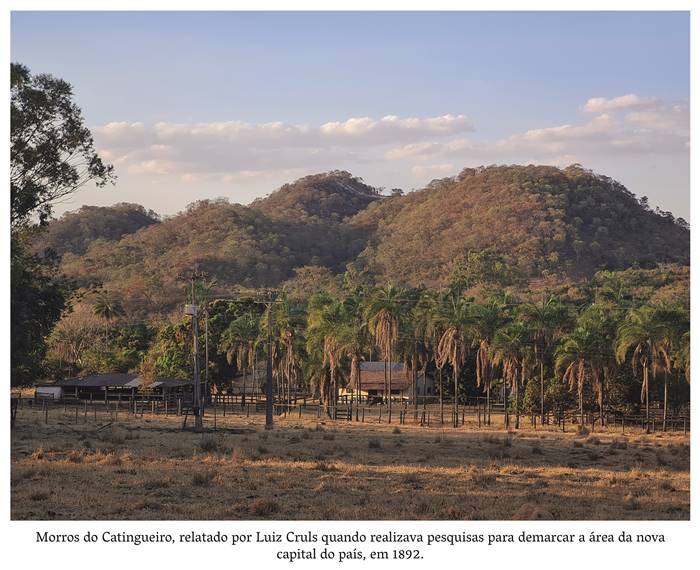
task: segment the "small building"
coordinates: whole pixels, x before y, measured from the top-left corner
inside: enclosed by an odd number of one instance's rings
[[[413,399],[414,391],[414,373],[401,363],[378,361],[365,361],[360,363],[360,370],[359,387],[349,386],[339,391],[340,396],[346,398],[352,395],[361,399],[374,400],[378,399],[385,400],[388,396],[388,382],[389,372],[391,376],[391,399]],[[421,397],[434,395],[434,383],[430,377],[426,377],[424,371],[417,371],[415,375],[417,395]]]
[[[128,400],[138,396],[154,396],[160,399],[191,398],[192,392],[192,382],[187,380],[168,378],[157,378],[150,382],[145,380],[137,374],[131,373],[106,373],[59,380],[52,383],[43,383],[35,386],[35,398],[94,400]]]
[[[391,399],[406,399],[412,397],[413,373],[407,369],[403,363],[395,362],[390,363],[382,361],[360,362],[359,386],[355,386],[351,383],[347,388],[341,388],[338,393],[341,397],[346,398],[352,395],[361,399],[375,400],[379,399],[384,400],[388,397],[389,387],[389,374],[391,374]]]

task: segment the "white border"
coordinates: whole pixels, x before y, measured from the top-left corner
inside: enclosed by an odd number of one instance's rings
[[[652,568],[669,567],[677,564],[692,565],[700,534],[696,507],[691,504],[691,522],[454,522],[412,522],[346,523],[338,521],[312,522],[136,522],[114,523],[86,522],[45,523],[37,522],[9,522],[9,424],[6,405],[3,412],[3,455],[6,459],[2,473],[2,513],[4,524],[0,537],[5,564],[61,570],[98,566],[105,569],[130,567],[139,568],[167,565],[177,568],[193,568],[200,564],[240,567],[251,564],[269,566],[274,564],[273,552],[260,546],[250,548],[211,545],[207,547],[150,545],[136,547],[125,545],[36,545],[35,530],[65,533],[78,533],[126,530],[130,532],[210,532],[301,531],[308,528],[314,532],[351,532],[358,528],[365,533],[393,530],[403,532],[521,532],[591,532],[619,534],[623,529],[628,532],[665,533],[667,542],[662,545],[549,545],[545,547],[517,543],[499,548],[476,545],[454,548],[448,546],[425,548],[426,559],[418,562],[381,563],[385,566],[457,563],[462,566],[537,568],[560,566],[571,568],[611,567]],[[606,10],[691,10],[691,64],[698,61],[698,42],[692,33],[695,28],[694,2],[674,0],[664,2],[599,0],[563,2],[539,0],[526,3],[501,0],[470,2],[435,0],[430,2],[367,0],[348,2],[298,1],[294,3],[268,0],[246,1],[201,0],[197,2],[138,0],[107,0],[99,3],[101,10],[400,10]],[[10,0],[1,15],[2,49],[10,56],[10,10],[96,10],[95,3],[84,0],[56,2],[32,0],[21,2]],[[4,280],[2,284],[6,309],[9,301],[9,239],[2,242]],[[9,323],[6,319],[2,337],[2,352],[7,383],[9,379]],[[698,454],[694,443],[692,453],[691,497],[696,497]],[[697,300],[699,288],[697,262],[691,265],[692,298]],[[693,374],[695,378],[700,356],[698,341],[692,340]],[[691,73],[691,101],[697,100],[697,73]],[[691,222],[700,219],[697,202],[691,194]],[[293,567],[330,567],[327,561],[311,563],[296,562]],[[691,189],[693,185],[697,154],[691,146]],[[692,252],[698,251],[700,237],[691,232]],[[692,133],[699,133],[697,114],[691,113]],[[9,172],[9,155],[6,151],[1,159],[5,172]],[[9,132],[9,114],[3,113],[4,132]],[[692,424],[698,426],[698,412],[692,407]],[[345,562],[342,566],[357,566],[357,562]],[[697,321],[695,311],[692,317],[693,325]]]

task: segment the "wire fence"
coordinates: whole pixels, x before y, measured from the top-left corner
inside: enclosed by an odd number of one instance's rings
[[[365,401],[326,405],[306,396],[293,396],[287,403],[273,403],[273,415],[279,421],[296,420],[369,424],[409,425],[423,428],[512,429],[546,429],[564,432],[586,430],[593,431],[604,428],[622,432],[638,430],[649,433],[662,432],[690,433],[690,416],[685,414],[671,415],[665,419],[641,414],[624,414],[611,411],[603,414],[586,412],[582,416],[577,410],[564,410],[545,413],[543,417],[538,413],[526,413],[516,414],[497,403],[489,408],[481,399],[455,406],[452,402],[415,404],[399,402],[375,404]],[[54,398],[16,395],[11,397],[11,424],[15,424],[25,408],[42,412],[44,423],[59,421],[66,423],[114,422],[147,417],[181,417],[184,429],[193,412],[191,398],[149,395],[87,400],[72,397]],[[267,401],[258,395],[214,395],[203,411],[205,424],[214,429],[228,416],[261,418],[265,416]]]

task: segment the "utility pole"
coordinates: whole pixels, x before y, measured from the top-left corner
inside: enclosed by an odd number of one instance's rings
[[[266,420],[265,429],[273,429],[273,397],[272,374],[272,303],[268,301],[267,306],[267,367],[266,390]]]
[[[202,417],[201,387],[198,351],[199,330],[198,329],[198,309],[195,297],[195,283],[196,275],[194,271],[191,276],[191,287],[192,303],[186,306],[186,313],[192,316],[193,335],[193,357],[194,361],[193,372],[193,408],[195,427],[195,432],[200,432],[203,426]]]
[[[211,394],[209,382],[209,346],[208,342],[209,338],[208,331],[208,304],[205,304],[204,310],[205,322],[205,373],[204,392],[205,396],[204,400],[207,404],[211,402]]]

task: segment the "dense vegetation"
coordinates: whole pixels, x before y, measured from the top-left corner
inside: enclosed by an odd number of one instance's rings
[[[272,312],[272,356],[277,397],[284,401],[299,392],[316,394],[332,414],[340,387],[363,388],[358,363],[371,357],[404,363],[412,372],[424,371],[438,380],[440,401],[463,402],[468,397],[485,395],[488,403],[506,393],[517,428],[520,414],[577,408],[580,415],[586,410],[633,412],[643,403],[648,414],[650,400],[664,399],[664,409],[680,406],[689,399],[689,312],[682,300],[643,300],[630,294],[624,283],[626,276],[599,275],[600,283],[582,305],[551,296],[537,300],[501,294],[479,301],[456,291],[442,292],[394,287],[367,287],[339,286],[336,293],[320,291],[305,299],[279,296],[269,309],[253,299],[204,301],[208,317],[210,356],[206,365],[213,384],[225,392],[234,373],[249,375],[267,353],[267,310]],[[129,318],[117,300],[97,292],[64,318],[51,336],[47,365],[57,376],[79,373],[135,370],[149,376],[191,377],[193,360],[191,322],[183,316],[161,324],[143,325]]]
[[[528,278],[558,274],[576,277],[604,269],[613,270],[636,266],[650,268],[661,262],[689,263],[689,235],[686,222],[675,219],[670,213],[650,210],[645,199],[638,200],[619,183],[575,165],[565,169],[545,166],[511,166],[465,169],[456,177],[433,181],[426,189],[373,204],[353,219],[352,224],[363,228],[372,238],[372,245],[359,257],[366,268],[386,281],[411,285],[445,285],[449,274],[444,269],[466,252],[489,250],[501,255],[514,274]]]
[[[11,273],[10,287],[11,319],[11,384],[31,383],[42,371],[42,361],[46,351],[46,338],[66,307],[72,291],[72,283],[60,274],[56,252],[49,251],[42,255],[32,251],[31,243],[45,226],[52,213],[53,202],[70,194],[88,182],[103,186],[114,179],[111,165],[103,163],[95,151],[92,136],[83,123],[82,113],[72,100],[72,87],[62,80],[46,74],[32,75],[27,67],[12,62],[10,90],[11,131],[10,136],[10,233]]]
[[[127,235],[158,222],[159,218],[155,212],[147,210],[138,204],[120,203],[111,207],[83,206],[79,210],[67,213],[50,224],[45,232],[41,233],[35,243],[35,249],[41,251],[46,248],[50,248],[60,255],[69,252],[75,254],[84,254],[90,244],[98,240],[116,241]]]
[[[277,191],[265,198],[256,200],[250,206],[264,213],[270,217],[311,222],[343,221],[364,209],[370,204],[380,199],[380,194],[376,189],[366,184],[360,179],[345,171],[334,171],[304,177],[291,184],[285,184]]]
[[[363,283],[440,287],[460,281],[464,289],[504,289],[542,291],[576,296],[574,289],[600,271],[617,271],[632,268],[653,272],[659,264],[675,264],[679,268],[689,263],[689,231],[686,223],[668,213],[649,210],[645,199],[638,200],[618,183],[575,166],[566,169],[538,166],[506,166],[464,170],[458,177],[431,182],[427,188],[404,195],[384,196],[348,173],[338,171],[305,177],[246,207],[222,200],[194,202],[186,211],[156,224],[153,215],[133,207],[85,208],[52,223],[42,243],[64,252],[63,270],[83,287],[96,282],[120,293],[128,307],[147,304],[151,313],[171,309],[182,299],[180,276],[196,265],[216,280],[220,294],[230,293],[232,286],[296,288],[313,273],[323,277],[342,274],[346,268]],[[140,222],[146,224],[138,231],[131,231]],[[114,237],[122,230],[126,234],[120,239]],[[87,243],[90,235],[100,238]]]

